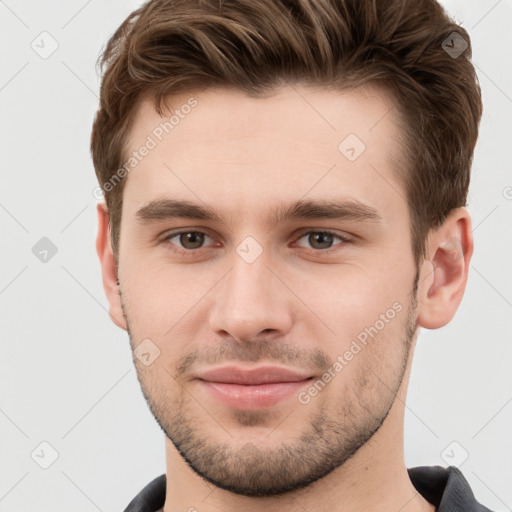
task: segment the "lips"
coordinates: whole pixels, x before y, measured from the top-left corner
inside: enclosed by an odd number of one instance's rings
[[[225,366],[200,373],[195,377],[201,389],[208,399],[212,398],[231,409],[246,410],[252,410],[270,407],[289,397],[293,394],[297,394],[304,386],[309,385],[309,381],[313,378],[311,375],[284,368],[269,366],[249,369],[236,366]]]
[[[310,378],[312,374],[306,374],[294,371],[289,369],[272,366],[261,367],[250,369],[234,366],[227,366],[203,372],[197,375],[199,379],[211,382],[245,385],[256,385],[287,382],[296,382],[305,380]]]

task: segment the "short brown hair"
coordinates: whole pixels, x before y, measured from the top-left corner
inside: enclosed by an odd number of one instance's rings
[[[401,115],[404,158],[396,172],[407,193],[413,253],[417,266],[424,259],[428,232],[441,224],[452,209],[466,205],[472,160],[482,111],[481,92],[471,58],[471,43],[467,32],[450,18],[436,0],[150,0],[128,16],[110,39],[99,61],[102,70],[106,68],[101,85],[100,106],[94,121],[91,140],[91,151],[97,177],[107,203],[113,248],[117,260],[124,180],[116,187],[105,186],[122,164],[128,131],[139,101],[144,97],[153,98],[157,113],[164,115],[166,96],[211,87],[235,88],[253,96],[262,96],[286,81],[347,88],[373,84],[384,87],[392,94]]]

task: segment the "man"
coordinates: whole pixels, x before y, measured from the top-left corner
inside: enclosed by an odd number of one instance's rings
[[[476,501],[462,473],[456,467],[405,468],[403,449],[404,405],[414,349],[420,328],[439,329],[452,319],[464,294],[473,247],[470,216],[465,208],[471,163],[482,111],[480,91],[473,68],[469,35],[450,20],[435,0],[295,0],[227,1],[152,0],[130,15],[111,38],[101,59],[106,68],[91,144],[94,165],[106,202],[98,205],[99,225],[97,244],[112,321],[129,333],[138,378],[151,411],[166,436],[166,474],[154,479],[128,506],[125,511],[356,511],[488,511]]]

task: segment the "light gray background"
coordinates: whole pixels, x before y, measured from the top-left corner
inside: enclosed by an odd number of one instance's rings
[[[132,363],[127,334],[110,323],[95,249],[96,219],[94,189],[97,185],[88,149],[92,118],[97,107],[99,80],[94,64],[103,44],[128,14],[142,3],[137,1],[64,0],[42,1],[0,0],[1,65],[0,70],[0,173],[1,268],[0,277],[1,346],[0,367],[0,510],[4,512],[72,510],[76,511],[121,511],[144,485],[165,471],[164,439],[143,398]],[[450,454],[456,463],[467,451],[470,457],[460,466],[479,500],[494,510],[512,510],[512,384],[512,176],[510,160],[512,104],[512,0],[446,0],[442,3],[470,33],[485,108],[475,156],[469,202],[476,244],[466,295],[454,320],[442,330],[423,330],[418,343],[407,402],[405,451],[407,466],[438,464],[446,466]],[[43,264],[31,250],[42,237],[48,237],[58,248],[57,254]],[[30,46],[34,39],[49,50],[51,42],[44,30],[60,45],[48,59],[41,58]],[[47,442],[58,452],[58,459],[46,470],[38,465],[52,453],[40,443]]]

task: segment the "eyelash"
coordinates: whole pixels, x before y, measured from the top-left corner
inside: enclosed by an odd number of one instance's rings
[[[342,236],[330,230],[309,230],[302,233],[297,240],[299,240],[305,236],[312,233],[332,235],[334,238],[338,238],[342,243],[328,249],[313,249],[307,248],[316,253],[330,253],[346,245],[355,243],[353,240]],[[182,230],[180,231],[172,232],[165,236],[161,243],[172,245],[173,246],[172,251],[182,254],[189,254],[200,251],[207,247],[202,247],[195,249],[184,249],[177,246],[174,243],[170,242],[171,239],[182,234],[187,233],[203,234],[210,238],[212,238],[208,233],[198,230]]]

